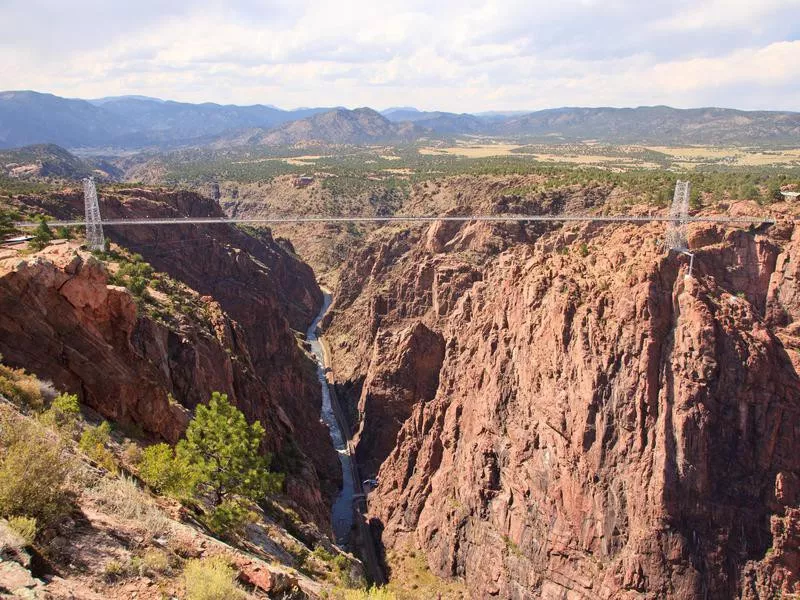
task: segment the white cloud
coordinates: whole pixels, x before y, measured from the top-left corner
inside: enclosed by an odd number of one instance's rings
[[[0,23],[12,24],[0,39],[0,52],[7,61],[0,68],[0,89],[37,89],[77,98],[133,93],[183,100],[296,105],[415,105],[421,108],[466,111],[494,109],[532,109],[563,105],[716,105],[800,110],[800,96],[792,69],[800,63],[800,0],[654,0],[649,4],[628,0],[515,0],[492,2],[442,0],[433,6],[421,0],[401,2],[342,0],[336,3],[241,0],[200,2],[177,7],[151,0],[140,0],[141,9],[93,0],[77,0],[68,6],[57,2],[8,0],[0,6]]]

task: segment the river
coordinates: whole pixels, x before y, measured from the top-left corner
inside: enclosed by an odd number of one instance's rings
[[[345,437],[340,426],[333,409],[331,396],[326,377],[326,355],[317,334],[318,325],[326,313],[331,303],[331,294],[324,292],[324,303],[319,313],[308,329],[306,336],[317,363],[317,373],[322,393],[322,401],[321,418],[328,428],[333,445],[337,452],[341,466],[343,486],[333,505],[331,518],[335,540],[340,547],[348,547],[350,534],[353,523],[353,503],[354,487],[353,474],[350,463],[351,459]]]

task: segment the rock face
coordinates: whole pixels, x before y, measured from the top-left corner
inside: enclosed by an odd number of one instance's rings
[[[179,356],[182,341],[152,321],[137,318],[137,308],[133,298],[125,289],[107,285],[107,274],[103,265],[93,257],[77,253],[74,246],[63,244],[47,250],[32,260],[21,260],[17,257],[3,260],[0,281],[0,353],[9,363],[21,365],[32,372],[51,380],[59,388],[79,392],[83,402],[107,417],[123,423],[135,423],[169,441],[176,442],[188,420],[188,411],[177,404],[170,404],[166,395],[174,386],[170,385],[172,370],[181,360]],[[224,349],[217,343],[217,354],[210,356],[199,347],[201,340],[196,337],[194,347],[211,362],[224,356]],[[196,363],[185,361],[181,379],[194,380]],[[199,380],[213,378],[214,374],[206,371]]]
[[[251,420],[260,420],[267,429],[267,449],[275,453],[278,468],[288,472],[287,489],[305,515],[326,527],[329,523],[328,501],[339,485],[340,469],[326,430],[319,420],[320,392],[313,365],[299,345],[290,325],[304,327],[313,317],[319,294],[310,269],[286,253],[266,235],[259,240],[227,227],[209,233],[182,227],[177,231],[144,227],[117,238],[127,247],[139,251],[158,269],[197,288],[205,295],[208,323],[171,329],[140,312],[126,290],[108,285],[105,268],[91,256],[75,252],[75,245],[54,246],[35,259],[6,261],[0,281],[0,352],[9,363],[25,368],[63,388],[79,393],[83,401],[107,418],[140,426],[146,431],[173,442],[179,438],[195,405],[208,399],[212,391],[226,392]],[[192,194],[164,194],[140,191],[116,198],[116,214],[131,216],[145,210],[176,211],[209,210],[208,201]],[[56,205],[68,212],[69,201]]]
[[[360,464],[364,475],[373,476],[394,447],[394,438],[412,411],[415,404],[432,400],[436,394],[439,373],[444,355],[444,342],[441,335],[430,330],[420,321],[409,327],[398,332],[382,331],[376,336],[371,364],[375,366],[368,373],[358,407],[360,417],[360,428],[355,435],[356,457]]]
[[[464,578],[475,598],[766,598],[782,592],[800,592],[798,512],[800,471],[800,386],[795,321],[800,315],[795,284],[798,234],[790,225],[775,226],[760,234],[705,225],[692,228],[689,239],[695,253],[694,277],[686,278],[688,258],[664,254],[655,243],[664,234],[659,226],[617,225],[534,230],[471,224],[435,224],[428,228],[378,236],[347,264],[327,332],[339,389],[359,408],[358,458],[363,467],[393,447],[379,469],[380,486],[370,495],[370,512],[387,548],[411,543],[424,551],[431,569],[443,576]],[[409,354],[408,332],[425,327],[419,366]],[[399,431],[384,424],[409,414]],[[442,341],[443,355],[431,350],[435,336]],[[381,429],[369,430],[377,412]]]

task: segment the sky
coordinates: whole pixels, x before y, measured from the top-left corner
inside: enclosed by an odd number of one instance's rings
[[[169,0],[0,0],[0,91],[29,89],[70,97],[90,98],[135,94],[182,101],[233,104],[270,104],[285,108],[320,106],[374,107],[412,106],[425,110],[472,112],[495,110],[533,110],[563,106],[633,106],[663,104],[678,107],[712,106],[800,111],[800,0],[533,0],[482,2],[443,0],[370,1],[198,0],[177,3]]]

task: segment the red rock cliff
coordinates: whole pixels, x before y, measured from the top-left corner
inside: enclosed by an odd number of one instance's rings
[[[78,393],[84,403],[115,422],[138,425],[145,431],[176,443],[191,416],[190,409],[207,400],[213,390],[227,393],[251,419],[259,419],[268,430],[267,449],[280,455],[294,445],[301,432],[284,409],[282,399],[272,394],[256,374],[243,333],[212,299],[205,297],[207,322],[199,323],[182,316],[179,326],[170,327],[138,309],[133,299],[126,289],[107,285],[106,266],[72,244],[58,244],[26,259],[8,252],[0,260],[0,353],[8,363],[22,366],[62,388]],[[330,516],[314,462],[301,453],[288,477],[288,491],[306,515],[325,526]]]
[[[186,339],[181,333],[161,331],[149,321],[136,320],[124,328],[108,325],[115,338],[101,342],[92,339],[88,344],[100,344],[105,352],[116,352],[120,365],[134,353],[145,360],[127,373],[138,403],[149,392],[146,385],[135,391],[137,376],[146,381],[151,370],[162,374],[162,396],[169,392],[188,409],[205,400],[212,390],[227,391],[249,418],[282,425],[276,445],[288,461],[304,472],[302,485],[290,482],[296,496],[308,496],[306,503],[323,524],[330,519],[321,502],[328,501],[340,483],[340,469],[326,430],[319,420],[321,397],[312,362],[301,349],[292,328],[306,329],[321,304],[321,294],[310,268],[274,242],[268,232],[250,235],[228,225],[107,228],[106,235],[141,255],[155,267],[215,300],[230,319],[231,342],[246,360],[231,362],[219,346],[209,353],[200,339]],[[107,194],[101,190],[101,208],[105,218],[156,216],[220,216],[219,208],[211,201],[194,193],[136,189]],[[79,325],[54,321],[46,331],[27,324],[29,331],[8,339],[2,352],[9,361],[58,381],[55,373],[64,366],[63,347],[82,332],[72,332]],[[110,408],[119,402],[97,370],[86,360],[78,370],[76,361],[69,364],[72,374],[70,389],[80,390],[104,414],[114,419],[124,407]],[[41,207],[49,213],[64,217],[77,214],[83,199],[79,194],[68,193],[52,197],[25,198],[27,204]],[[131,420],[141,423],[148,429],[165,436],[164,428],[180,431],[179,423],[161,424],[150,422],[141,414],[129,414]],[[41,320],[35,305],[19,307],[35,311],[27,315],[17,314],[16,322]],[[9,288],[8,302],[30,295],[28,288]],[[52,343],[55,348],[36,363],[36,349]],[[16,343],[28,344],[28,350],[13,351]],[[0,320],[10,322],[13,312],[6,312]],[[50,319],[60,319],[56,311],[47,311]],[[137,370],[141,364],[151,364],[143,372]],[[116,319],[123,318],[114,311],[107,311]],[[45,285],[42,293],[56,293]],[[92,318],[84,317],[81,327]]]
[[[460,227],[439,223],[427,229],[381,234],[342,271],[349,276],[333,309],[329,330],[337,382],[365,412],[356,418],[370,422],[368,399],[385,398],[384,421],[409,413],[398,434],[388,427],[385,439],[369,439],[368,451],[394,446],[379,470],[380,486],[370,495],[370,511],[388,548],[410,542],[425,551],[430,566],[442,576],[463,577],[475,598],[693,598],[768,597],[798,590],[800,473],[800,386],[795,321],[800,314],[793,279],[797,270],[797,235],[790,225],[771,227],[762,234],[704,226],[693,229],[690,241],[696,253],[694,278],[686,278],[687,260],[658,249],[662,227],[625,225],[538,230],[468,224]],[[441,336],[445,347],[440,369],[409,369],[400,341],[418,323]],[[417,393],[420,375],[438,385],[434,396]]]

